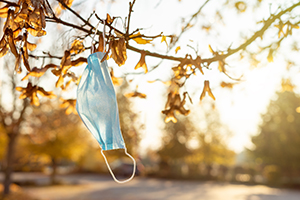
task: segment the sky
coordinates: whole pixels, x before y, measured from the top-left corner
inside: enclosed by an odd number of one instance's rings
[[[250,136],[258,133],[258,127],[261,114],[265,112],[270,100],[276,98],[275,92],[280,89],[281,78],[291,78],[294,85],[300,85],[300,79],[296,76],[299,71],[292,69],[287,73],[285,57],[297,57],[294,53],[283,51],[275,57],[273,62],[267,62],[267,54],[263,53],[257,57],[262,62],[254,67],[249,61],[239,61],[238,55],[230,57],[226,60],[231,64],[227,67],[228,73],[233,77],[242,77],[240,82],[233,81],[223,74],[218,72],[217,65],[212,64],[210,70],[204,70],[205,76],[198,74],[188,80],[186,88],[193,100],[193,104],[187,103],[186,108],[191,110],[191,116],[196,117],[203,104],[199,104],[199,98],[203,88],[203,81],[209,79],[216,101],[206,97],[205,101],[215,104],[215,109],[219,111],[221,120],[232,131],[232,136],[228,143],[229,148],[239,153],[246,147],[251,148]],[[183,34],[177,45],[181,47],[176,56],[184,57],[186,53],[194,54],[194,49],[198,49],[200,55],[204,58],[212,57],[208,47],[210,44],[214,50],[226,50],[230,45],[234,48],[238,46],[263,25],[255,23],[267,18],[271,12],[275,12],[277,8],[275,3],[281,0],[264,0],[262,6],[256,10],[256,14],[252,14],[255,1],[248,2],[248,7],[244,13],[239,14],[234,7],[235,1],[229,1],[228,7],[232,9],[222,9],[222,3],[226,0],[210,0],[196,20],[192,22],[196,25]],[[138,91],[147,94],[147,99],[133,99],[136,111],[139,115],[139,123],[145,127],[141,132],[142,136],[141,145],[142,149],[157,148],[160,144],[160,139],[164,125],[163,116],[160,111],[165,107],[167,86],[161,82],[147,83],[158,78],[163,81],[168,80],[172,75],[170,68],[176,66],[176,62],[163,61],[146,57],[146,61],[149,69],[160,62],[160,67],[145,75],[129,75],[126,80],[133,80],[130,84],[131,90],[135,90],[138,84]],[[164,35],[179,34],[182,26],[182,22],[188,20],[200,7],[206,1],[202,0],[137,0],[131,17],[130,30],[133,31],[137,28],[142,28],[141,33],[147,35],[159,35],[162,31]],[[107,12],[112,16],[121,16],[115,21],[120,30],[128,13],[128,1],[116,0],[112,3],[108,0],[90,0],[88,4],[84,1],[75,0],[72,7],[81,14],[85,19],[93,9],[101,18],[105,18]],[[121,67],[116,66],[111,58],[107,63],[113,67],[116,76],[123,76],[128,73],[142,72],[142,70],[132,70],[141,57],[136,53],[127,50],[128,58],[125,65]],[[139,46],[132,40],[131,45],[165,54],[168,45],[161,43],[160,38],[155,40],[150,44]],[[220,81],[232,82],[237,84],[232,89],[220,88]],[[277,38],[277,31],[272,31],[264,36],[265,41],[270,41]],[[62,17],[67,20],[73,19],[72,13],[64,12]],[[293,41],[289,39],[283,46],[283,50],[290,45]],[[60,44],[46,43],[44,45],[59,48]],[[222,14],[223,19],[214,16],[217,10]],[[208,32],[201,27],[211,25],[212,29]],[[169,51],[169,55],[175,55],[175,47]],[[97,22],[94,16],[90,22],[96,26]],[[70,98],[75,97],[76,93],[65,94]],[[258,46],[252,45],[248,48],[255,51]],[[76,72],[81,73],[85,67],[80,67]],[[49,25],[48,29],[58,28],[53,25]],[[66,36],[73,31],[62,34]],[[46,79],[45,85],[50,85]],[[84,9],[82,9],[82,2],[84,2]],[[290,0],[283,4],[289,4]],[[73,38],[67,37],[68,41]],[[298,93],[299,88],[295,88]]]
[[[186,88],[193,100],[193,104],[187,103],[186,108],[191,110],[191,116],[197,119],[197,112],[203,105],[199,104],[199,98],[203,88],[203,81],[209,79],[216,101],[206,97],[206,101],[214,104],[216,109],[220,114],[221,121],[228,126],[233,135],[228,141],[229,148],[240,153],[245,147],[249,148],[253,147],[250,141],[251,136],[257,134],[260,122],[260,115],[266,111],[267,106],[271,100],[276,98],[275,94],[280,88],[282,78],[291,78],[295,85],[300,85],[299,80],[297,80],[295,70],[287,72],[285,58],[294,54],[284,51],[277,54],[273,62],[269,63],[267,59],[267,51],[256,57],[262,62],[254,67],[249,60],[240,61],[237,54],[226,59],[230,64],[227,68],[228,72],[232,77],[243,77],[237,82],[233,81],[223,74],[219,73],[215,64],[211,65],[211,70],[204,70],[204,76],[198,74],[189,79]],[[214,50],[224,50],[230,46],[234,48],[240,45],[263,25],[255,23],[269,17],[270,12],[275,13],[277,8],[276,3],[281,1],[264,0],[262,6],[258,8],[255,7],[255,1],[248,2],[246,11],[239,14],[234,6],[236,1],[229,1],[228,9],[222,9],[222,1],[210,0],[197,18],[197,21],[191,21],[195,26],[183,34],[177,45],[181,47],[176,56],[184,57],[186,53],[194,54],[193,48],[197,49],[202,58],[210,58],[211,54],[208,48],[210,44]],[[145,126],[141,132],[142,136],[141,144],[142,150],[159,147],[164,125],[163,116],[160,111],[164,109],[167,86],[160,82],[148,83],[150,81],[158,79],[164,81],[169,79],[172,75],[170,68],[176,66],[176,62],[163,61],[146,57],[146,62],[149,69],[160,62],[160,67],[145,75],[129,75],[126,80],[131,80],[131,90],[135,90],[138,84],[138,91],[147,94],[147,99],[133,99],[136,111],[139,115],[139,123]],[[131,16],[130,31],[141,28],[141,33],[147,35],[159,35],[162,31],[163,35],[179,34],[183,23],[189,19],[200,7],[206,1],[192,0],[142,0],[137,0],[134,6],[134,11]],[[115,0],[113,4],[106,0],[85,4],[86,10],[80,10],[80,14],[87,17],[92,9],[101,17],[105,18],[107,12],[112,16],[121,16],[116,21],[117,27],[122,30],[122,25],[128,13],[128,1]],[[128,58],[125,65],[121,67],[116,66],[112,60],[108,60],[108,64],[113,67],[116,76],[123,76],[128,73],[139,73],[144,70],[132,70],[141,56],[136,53],[127,50]],[[167,47],[165,43],[161,43],[160,39],[156,39],[150,44],[139,46],[132,40],[131,45],[165,54]],[[264,41],[268,42],[277,39],[277,31],[273,31],[264,35]],[[220,88],[220,81],[233,82],[237,84],[232,89]],[[214,27],[208,32],[201,28],[209,25]],[[252,45],[248,48],[254,51],[258,49],[257,45]],[[223,18],[215,17],[216,10],[220,12]],[[72,15],[65,12],[64,17],[69,20]],[[175,47],[169,51],[169,55],[175,55]],[[76,11],[76,3],[80,6],[80,1],[74,1],[73,5]],[[91,22],[96,25],[97,21],[91,17]],[[287,6],[292,0],[281,5]],[[290,45],[292,40],[282,45]],[[256,9],[254,15],[252,9]]]
[[[270,100],[276,98],[275,92],[279,90],[282,78],[290,78],[290,76],[296,85],[296,79],[291,72],[286,72],[284,56],[278,56],[274,58],[274,62],[268,63],[266,59],[267,55],[263,54],[261,59],[262,61],[260,65],[254,67],[247,61],[242,62],[237,60],[235,56],[229,57],[230,65],[228,68],[229,74],[234,77],[238,77],[242,76],[242,80],[235,85],[233,89],[224,89],[219,86],[220,80],[231,82],[227,77],[217,72],[216,66],[211,70],[204,71],[205,76],[196,76],[190,79],[187,84],[187,89],[192,97],[194,104],[187,104],[187,108],[192,112],[200,109],[199,100],[203,85],[203,80],[210,80],[212,89],[216,98],[215,105],[220,114],[221,121],[232,131],[232,136],[228,143],[229,147],[237,152],[241,152],[245,147],[250,148],[252,147],[250,140],[251,135],[257,134],[261,114],[265,112]],[[266,1],[262,8],[257,9],[257,14],[252,15],[251,4],[243,14],[238,14],[234,8],[234,4],[228,4],[232,9],[228,11],[222,11],[222,4],[215,1],[210,1],[199,16],[198,21],[192,29],[184,34],[178,44],[181,48],[176,56],[184,56],[185,53],[193,53],[192,49],[185,44],[188,44],[196,48],[198,43],[199,53],[206,58],[211,56],[208,50],[208,45],[220,50],[225,49],[230,45],[234,48],[243,42],[243,38],[249,36],[261,27],[256,22],[267,18],[270,14],[265,9],[275,11],[276,6],[269,6],[270,1]],[[132,76],[132,89],[134,90],[136,85],[139,85],[138,91],[143,92],[147,94],[147,100],[137,99],[135,100],[137,112],[140,113],[140,122],[145,124],[141,144],[142,147],[157,148],[160,144],[158,141],[162,134],[161,129],[164,127],[163,116],[160,111],[164,109],[165,99],[160,98],[163,94],[166,98],[166,86],[160,82],[147,84],[147,81],[158,79],[165,80],[170,77],[170,69],[175,63],[163,61],[160,67],[152,72],[144,76]],[[155,0],[150,1],[145,0],[136,2],[132,16],[131,27],[131,31],[140,26],[144,28],[143,33],[147,35],[155,35],[161,32],[166,35],[175,33],[179,33],[182,25],[182,20],[187,20],[191,15],[197,11],[204,1],[187,0],[177,1]],[[116,1],[115,3],[108,6],[104,12],[108,12],[112,15],[121,15],[126,16],[128,11],[128,1]],[[116,75],[121,75],[131,70],[139,60],[139,56],[134,53],[128,52],[129,59],[124,67],[115,69]],[[153,42],[156,46],[145,45],[144,48],[165,53],[167,46],[158,39]],[[210,24],[217,26],[209,34],[200,27],[203,25],[208,25]],[[150,68],[159,62],[158,60],[147,58],[146,61]],[[215,10],[220,10],[223,15],[223,22],[214,16]],[[174,55],[174,49],[169,53]],[[195,113],[190,114],[195,116]]]

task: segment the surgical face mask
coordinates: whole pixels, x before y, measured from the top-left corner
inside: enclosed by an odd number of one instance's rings
[[[106,60],[101,63],[104,53],[100,52],[92,53],[88,58],[88,64],[84,71],[77,89],[77,99],[76,108],[80,117],[86,126],[99,143],[102,150],[101,151],[110,172],[115,181],[119,183],[124,183],[130,180],[134,177],[136,167],[136,163],[133,157],[127,153],[126,147],[121,133],[119,119],[119,115],[116,97],[110,74],[108,69]],[[113,150],[116,149],[124,149],[126,154],[133,160],[134,164],[132,176],[128,180],[122,181],[117,180],[114,175],[103,152],[106,150]]]

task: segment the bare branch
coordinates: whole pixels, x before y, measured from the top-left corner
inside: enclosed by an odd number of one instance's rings
[[[194,18],[196,18],[201,12],[204,7],[210,0],[206,0],[204,3],[199,9],[196,13],[194,13],[190,19],[186,24],[179,35],[180,36],[177,36],[170,46],[170,49],[175,46],[175,45],[178,41],[184,32],[189,29],[190,24]]]

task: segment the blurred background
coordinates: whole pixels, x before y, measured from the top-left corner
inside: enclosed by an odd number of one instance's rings
[[[299,42],[295,36],[300,33],[296,28],[293,34],[280,44],[282,48],[271,51],[262,47],[270,42],[278,40],[278,30],[274,26],[264,36],[263,40],[254,41],[248,50],[228,58],[230,65],[227,69],[228,76],[217,72],[219,67],[213,64],[203,77],[194,75],[186,84],[184,90],[188,91],[191,101],[187,100],[186,108],[192,112],[187,116],[176,116],[178,123],[169,122],[165,124],[163,113],[169,86],[168,80],[173,76],[174,63],[147,57],[146,61],[150,72],[146,74],[133,69],[139,59],[135,53],[129,52],[125,66],[119,67],[108,59],[108,65],[112,68],[120,115],[121,129],[128,151],[137,161],[136,176],[144,178],[157,178],[161,180],[182,181],[213,181],[220,183],[255,185],[263,185],[280,188],[300,189],[300,115]],[[0,126],[0,172],[7,166],[6,153],[12,139],[7,132],[7,125],[11,125],[21,114],[26,117],[10,129],[17,129],[21,133],[16,143],[13,162],[13,171],[25,176],[13,179],[13,183],[22,187],[31,187],[53,185],[75,184],[73,179],[67,183],[63,177],[68,174],[82,175],[93,174],[106,177],[109,172],[100,151],[99,145],[82,123],[75,110],[75,101],[65,100],[76,97],[76,85],[64,90],[54,87],[56,79],[49,71],[40,79],[32,77],[32,81],[48,90],[52,90],[59,94],[57,99],[40,98],[40,106],[30,106],[18,99],[20,92],[14,90],[15,86],[24,87],[27,83],[17,81],[25,74],[14,74],[10,66],[14,62],[12,54],[0,59],[1,95],[1,109],[5,110]],[[167,35],[176,33],[181,36],[174,47],[169,46],[171,42],[156,40],[144,46],[151,51],[180,56],[197,52],[205,57],[210,57],[209,45],[213,49],[225,49],[232,45],[237,46],[261,27],[260,20],[266,19],[280,8],[286,8],[297,1],[271,1],[265,0],[249,1],[188,1],[145,0],[136,2],[130,27],[142,27],[145,35],[154,35],[162,32]],[[85,1],[75,1],[71,7],[87,19],[92,9],[101,17],[105,18],[106,14],[121,17],[117,21],[116,26],[122,27],[122,21],[128,14],[128,1]],[[45,48],[52,54],[63,54],[63,47],[69,47],[75,31],[58,24],[48,24],[47,35],[40,41],[35,38],[31,39],[39,44],[34,53],[40,55]],[[124,149],[104,152],[116,176],[121,179],[131,176],[133,166],[132,162],[124,153]],[[216,100],[206,96],[203,100],[199,102],[204,80],[209,80]],[[76,23],[71,14],[63,9],[60,14],[61,18]],[[23,174],[41,174],[47,178],[40,181]],[[131,98],[133,92],[147,94],[146,98]],[[204,10],[190,21],[191,17],[202,5]],[[81,74],[85,66],[81,66],[73,70],[77,74]],[[296,11],[289,16],[296,21],[300,21]],[[39,67],[44,60],[35,60],[34,65]],[[186,31],[182,31],[188,21],[190,28]],[[91,18],[91,23],[96,25],[98,20]],[[2,28],[4,21],[2,17],[0,23]],[[180,47],[175,54],[176,45]],[[1,182],[4,176],[0,176]]]

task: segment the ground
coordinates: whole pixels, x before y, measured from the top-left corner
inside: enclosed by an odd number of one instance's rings
[[[159,179],[138,177],[134,178],[131,182],[123,184],[115,183],[110,176],[99,175],[95,174],[75,174],[71,175],[58,176],[66,185],[48,186],[30,186],[22,187],[23,191],[34,197],[38,200],[108,200],[183,200],[181,199],[188,200],[211,200],[270,200],[300,200],[300,191],[285,189],[272,188],[261,185],[249,185],[209,182],[163,180]],[[25,174],[23,173],[15,173],[14,178],[17,182],[21,182],[21,180],[27,180],[28,182],[37,181],[42,185],[47,182],[48,177],[42,174],[34,173]],[[0,173],[0,175],[0,181],[2,178]]]

